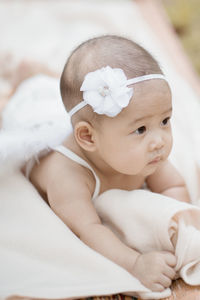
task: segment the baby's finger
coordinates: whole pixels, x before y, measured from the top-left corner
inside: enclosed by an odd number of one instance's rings
[[[154,283],[154,285],[153,283],[150,289],[155,292],[162,292],[165,288],[165,287],[158,283]]]
[[[165,270],[163,272],[164,275],[173,280],[175,278],[176,272],[173,268],[166,265]]]
[[[176,256],[170,253],[166,253],[168,254],[165,254],[165,260],[168,265],[172,267],[175,267],[177,262]]]
[[[163,287],[168,288],[171,284],[172,280],[168,277],[164,275],[161,275],[159,279],[159,285],[160,283]]]

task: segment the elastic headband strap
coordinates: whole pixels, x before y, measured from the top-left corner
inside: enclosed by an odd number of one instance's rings
[[[84,101],[86,100],[84,100],[82,101],[75,106],[75,107],[71,109],[68,113],[70,117],[74,114],[79,110],[88,104]]]
[[[150,75],[145,75],[137,77],[136,77],[132,79],[127,80],[127,85],[129,85],[144,81],[152,79],[162,79],[166,80],[165,76],[161,74],[148,74]]]
[[[150,75],[145,75],[137,77],[130,79],[127,80],[127,86],[130,85],[140,82],[153,79],[161,79],[166,80],[165,76],[161,74],[148,74]],[[71,117],[78,111],[87,105],[87,102],[84,100],[83,100],[79,103],[73,108],[68,112],[69,116]]]

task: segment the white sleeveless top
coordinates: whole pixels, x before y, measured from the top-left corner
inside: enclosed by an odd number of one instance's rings
[[[62,154],[70,159],[87,168],[92,172],[95,178],[96,183],[95,188],[93,195],[92,200],[96,198],[99,194],[100,190],[100,181],[94,170],[92,168],[88,163],[76,154],[75,153],[64,146],[62,145],[60,145],[53,148],[52,149]]]

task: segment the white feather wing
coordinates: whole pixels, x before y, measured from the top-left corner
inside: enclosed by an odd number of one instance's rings
[[[59,83],[57,79],[42,75],[37,75],[25,81],[20,85],[4,110],[2,116],[2,128],[0,132],[0,158],[1,172],[5,166],[12,169],[23,165],[27,161],[33,157],[38,157],[42,152],[47,151],[51,148],[61,143],[72,130],[70,119],[64,108],[59,91]]]

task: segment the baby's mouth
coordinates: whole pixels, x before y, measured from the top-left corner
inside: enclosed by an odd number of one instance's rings
[[[161,156],[156,156],[154,159],[149,162],[149,164],[155,164],[160,162],[161,160]]]

